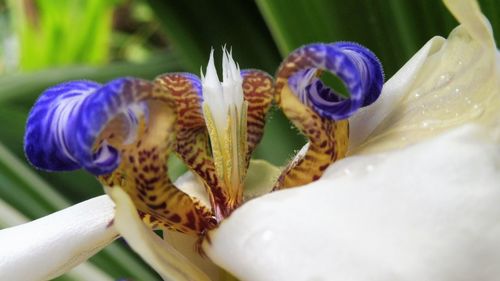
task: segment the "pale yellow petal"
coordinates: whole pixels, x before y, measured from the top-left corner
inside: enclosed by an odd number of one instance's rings
[[[423,63],[415,73],[411,75],[414,79],[407,79],[407,86],[396,89],[396,93],[390,93],[392,78],[385,86],[381,99],[351,121],[351,127],[355,132],[359,126],[363,131],[363,121],[371,115],[375,118],[369,122],[371,134],[366,138],[358,138],[354,134],[354,143],[360,145],[351,147],[350,155],[371,152],[383,151],[403,147],[434,136],[444,131],[468,122],[478,122],[494,130],[498,124],[498,112],[500,108],[499,73],[496,63],[496,50],[489,24],[481,13],[477,4],[473,1],[447,1],[448,6],[462,24],[453,31],[447,40],[435,45],[432,52],[428,52]],[[406,78],[412,73],[398,73],[393,79],[404,82],[399,76]],[[428,49],[427,44],[416,56]],[[393,96],[397,96],[399,101],[395,102]],[[390,97],[384,97],[389,91]],[[364,139],[363,144],[357,139]],[[377,116],[384,116],[383,120]]]
[[[412,86],[419,72],[428,58],[441,49],[446,40],[442,37],[436,36],[427,42],[399,71],[384,84],[381,95],[373,105],[363,108],[349,119],[350,125],[349,147],[355,148],[362,144],[366,139],[375,129],[398,105],[405,96]]]

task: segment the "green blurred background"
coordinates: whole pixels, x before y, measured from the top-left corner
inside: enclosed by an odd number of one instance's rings
[[[102,194],[102,189],[92,177],[81,171],[52,174],[38,171],[28,165],[23,154],[22,141],[25,122],[29,109],[43,89],[60,82],[75,79],[88,79],[102,82],[121,76],[135,76],[150,79],[161,73],[173,71],[187,71],[199,74],[200,66],[206,64],[211,47],[232,46],[234,56],[242,68],[259,68],[273,74],[283,57],[296,47],[313,42],[356,41],[368,47],[376,53],[384,65],[386,78],[391,77],[427,40],[436,35],[446,36],[458,24],[438,0],[356,0],[348,1],[326,0],[215,0],[211,1],[145,0],[0,0],[0,210],[0,228],[43,216],[74,203]],[[137,280],[159,280],[157,276],[120,242],[116,242],[94,257],[83,271],[67,274],[58,280],[85,280],[93,272],[101,276],[101,280],[114,280],[125,277]],[[277,165],[285,163],[304,142],[303,138],[296,132],[277,109],[273,109],[266,127],[265,137],[253,157],[265,159]],[[500,6],[498,0],[481,0],[480,5],[496,31],[500,31]],[[171,161],[175,175],[181,173],[183,168],[177,161]]]

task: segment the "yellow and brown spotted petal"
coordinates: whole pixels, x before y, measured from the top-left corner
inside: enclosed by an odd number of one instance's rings
[[[155,99],[145,102],[148,109],[148,116],[142,116],[138,122],[139,131],[136,141],[128,145],[123,145],[121,153],[123,160],[120,166],[110,175],[102,176],[98,178],[107,186],[121,186],[130,196],[144,221],[154,228],[164,228],[173,229],[181,232],[199,234],[209,227],[211,216],[211,211],[195,199],[176,188],[168,177],[166,161],[169,153],[173,150],[175,143],[175,136],[174,125],[176,118],[174,109],[164,101]]]
[[[348,138],[348,120],[334,121],[321,117],[310,108],[301,103],[299,99],[291,93],[287,84],[282,89],[280,106],[287,117],[303,134],[309,138],[309,145],[306,153],[300,156],[289,164],[280,176],[274,188],[275,190],[303,185],[319,179],[327,167],[336,160],[345,157],[347,152]]]
[[[163,280],[171,280],[186,281],[190,280],[205,281],[210,281],[210,278],[199,268],[175,248],[172,244],[162,239],[151,230],[146,227],[141,221],[135,210],[135,206],[129,195],[119,187],[106,187],[106,191],[116,203],[116,208],[114,224],[119,233],[127,242],[133,250],[137,252],[140,256],[162,276]],[[169,235],[174,233],[168,233]]]
[[[179,156],[192,171],[199,176],[204,183],[208,195],[213,206],[220,205],[224,203],[226,197],[217,176],[214,162],[211,155],[209,145],[209,138],[204,116],[202,109],[202,91],[201,82],[197,76],[187,73],[172,73],[160,76],[156,78],[155,82],[165,88],[165,91],[173,101],[176,110],[177,120],[175,125],[176,139],[175,150]]]
[[[149,216],[163,225],[185,232],[202,232],[210,220],[210,212],[172,185],[166,174],[166,161],[175,140],[174,123],[176,117],[171,102],[162,89],[148,81],[132,78],[120,78],[102,85],[94,82],[84,81],[67,82],[48,89],[41,96],[30,114],[26,136],[26,151],[32,163],[48,170],[54,170],[83,168],[99,177],[100,181],[109,186],[121,185],[133,199],[139,212],[145,216]]]
[[[265,72],[259,70],[249,69],[241,71],[243,81],[242,85],[244,94],[244,99],[248,102],[246,130],[247,140],[246,165],[247,168],[248,166],[251,155],[253,151],[260,141],[263,134],[265,123],[266,115],[272,104],[274,87],[273,78]]]
[[[345,119],[349,117],[362,107],[373,103],[380,94],[383,83],[383,71],[380,63],[373,53],[359,44],[344,42],[328,44],[310,44],[297,49],[288,56],[281,65],[277,73],[275,96],[277,102],[285,114],[292,122],[309,140],[309,146],[306,152],[288,166],[278,180],[275,189],[286,188],[306,184],[319,178],[328,165],[340,158],[344,157],[347,151],[348,137],[348,123]],[[349,92],[349,97],[344,97],[323,83],[319,77],[322,71],[328,71],[337,76],[345,85]]]

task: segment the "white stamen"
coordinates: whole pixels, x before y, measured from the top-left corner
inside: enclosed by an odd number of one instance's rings
[[[222,57],[222,83],[218,79],[213,60],[213,50],[211,51],[210,58],[208,63],[206,75],[201,75],[202,79],[203,99],[207,106],[204,108],[204,112],[210,114],[212,121],[205,114],[206,123],[211,125],[214,129],[209,132],[217,175],[224,181],[224,185],[230,199],[230,205],[240,203],[242,196],[242,188],[243,166],[240,161],[245,157],[246,140],[242,131],[241,125],[246,116],[242,116],[242,109],[244,105],[243,92],[242,84],[243,80],[240,73],[240,69],[233,59],[231,52],[224,47]],[[221,217],[216,213],[217,218]]]
[[[211,51],[209,60],[206,71],[206,74],[201,73],[202,86],[204,101],[209,107],[218,131],[221,134],[227,125],[227,116],[229,111],[232,106],[236,106],[238,114],[240,113],[243,102],[243,93],[242,84],[243,80],[240,73],[240,69],[236,62],[233,60],[231,51],[228,52],[224,46],[223,50],[222,61],[222,74],[223,82],[219,81],[214,63],[213,52],[213,48]]]

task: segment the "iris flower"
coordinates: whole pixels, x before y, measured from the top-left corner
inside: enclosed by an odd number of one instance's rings
[[[223,82],[218,81],[212,54],[207,69],[201,80],[192,74],[178,73],[162,75],[152,82],[123,77],[103,85],[87,81],[68,82],[46,90],[35,105],[28,120],[25,143],[27,157],[35,167],[50,171],[82,168],[99,177],[112,201],[106,195],[90,200],[27,224],[1,231],[0,280],[41,280],[56,277],[90,256],[120,235],[166,280],[217,280],[221,278],[209,260],[201,258],[197,252],[207,255],[214,263],[243,280],[495,280],[500,274],[499,228],[500,136],[499,58],[490,27],[474,1],[444,1],[461,24],[447,38],[435,37],[422,47],[399,72],[386,83],[378,100],[383,80],[380,64],[369,50],[353,43],[311,44],[292,52],[278,69],[275,81],[268,75],[258,70],[240,70],[229,52],[223,51]],[[283,171],[261,161],[250,161],[251,152],[260,139],[267,111],[273,98],[286,115],[310,141]],[[191,170],[173,184],[168,178],[165,162],[170,153],[176,153]],[[322,83],[320,77],[322,71],[330,71],[342,79],[351,94],[349,98],[341,97]],[[164,240],[151,230],[162,229]]]

